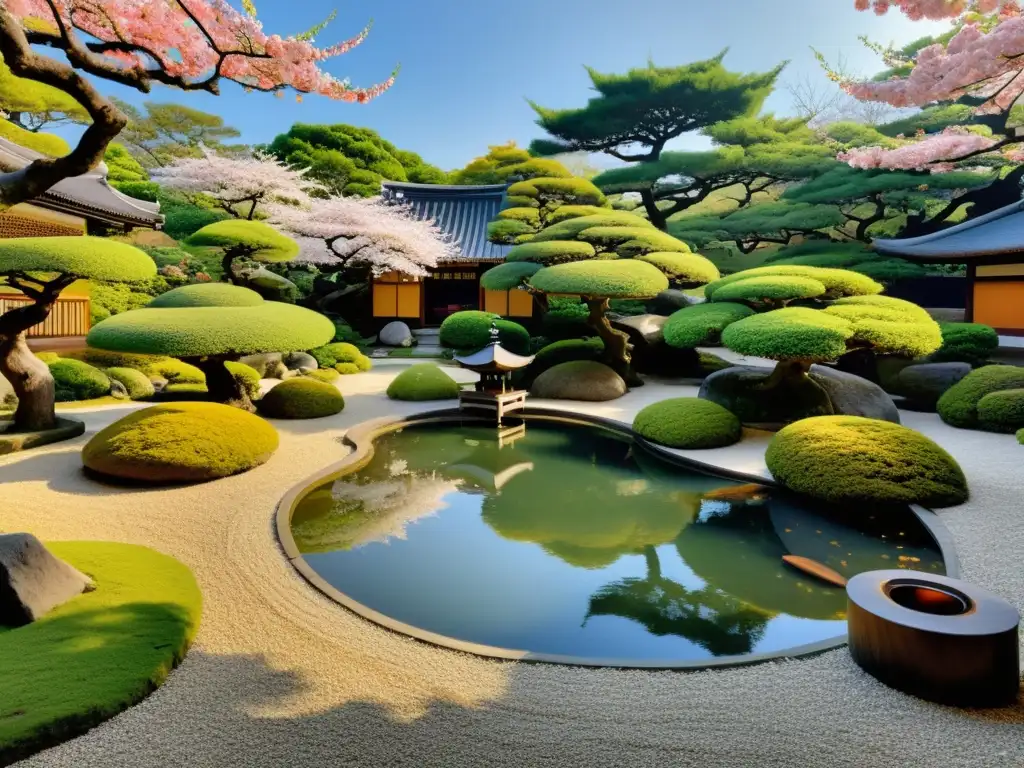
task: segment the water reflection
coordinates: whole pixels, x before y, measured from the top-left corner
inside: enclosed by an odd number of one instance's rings
[[[326,580],[368,607],[424,629],[469,641],[542,653],[624,658],[677,658],[682,660],[778,650],[842,634],[845,592],[784,565],[782,555],[793,554],[815,559],[848,577],[865,570],[898,566],[942,573],[942,561],[917,520],[904,510],[880,510],[874,515],[827,519],[787,494],[671,467],[615,434],[583,427],[535,427],[526,434],[515,442],[499,441],[492,429],[477,427],[411,428],[379,438],[372,460],[357,472],[314,490],[298,505],[292,529],[299,549]]]

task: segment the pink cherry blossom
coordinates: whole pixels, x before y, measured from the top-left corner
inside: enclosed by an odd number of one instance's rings
[[[305,177],[306,171],[291,168],[258,151],[248,157],[221,157],[203,147],[204,157],[179,159],[167,167],[155,169],[151,173],[153,180],[166,187],[193,195],[202,193],[217,199],[226,210],[238,216],[235,206],[240,205],[244,216],[250,212],[246,202],[261,208],[268,203],[309,204],[309,193],[323,189],[321,185]]]
[[[366,39],[368,28],[352,38],[321,49],[308,40],[266,34],[257,19],[232,7],[226,0],[5,0],[5,10],[21,21],[32,42],[51,43],[66,50],[59,31],[59,26],[85,33],[91,49],[116,62],[120,68],[136,73],[143,81],[154,79],[181,87],[215,89],[217,78],[229,79],[251,89],[270,91],[288,87],[303,93],[315,93],[342,101],[367,102],[387,90],[394,83],[394,76],[371,88],[359,88],[320,69],[321,62],[349,51]]]
[[[879,15],[883,15],[893,8],[899,10],[912,20],[940,20],[959,17],[969,11],[990,15],[1003,5],[1015,5],[1015,2],[1001,2],[1001,0],[975,0],[971,3],[966,0],[855,0],[855,7],[861,11],[872,10]]]
[[[951,127],[940,133],[894,149],[885,149],[881,147],[870,147],[854,148],[838,155],[837,159],[855,168],[866,169],[914,170],[930,170],[937,173],[935,164],[941,161],[952,161],[976,152],[983,151],[995,145],[995,140],[966,131],[958,127]]]
[[[432,222],[418,219],[407,206],[384,203],[380,198],[367,199],[334,197],[329,199],[313,199],[307,208],[274,206],[270,221],[274,225],[296,237],[302,248],[299,260],[314,263],[336,264],[340,262],[352,267],[368,267],[374,275],[395,271],[414,276],[425,276],[429,268],[436,267],[439,262],[458,257],[457,245]]]

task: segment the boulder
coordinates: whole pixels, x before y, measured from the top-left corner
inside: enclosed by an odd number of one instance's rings
[[[896,378],[897,391],[906,398],[912,409],[916,410],[924,408],[934,409],[939,398],[950,388],[973,371],[970,364],[961,362],[949,362],[947,363],[925,363],[908,366],[900,371]]]
[[[626,382],[611,368],[601,363],[587,360],[579,360],[559,364],[540,374],[531,386],[530,392],[534,397],[548,399],[591,401],[606,401],[615,399],[625,394],[627,390]]]
[[[620,316],[610,322],[614,328],[627,334],[632,348],[632,368],[637,373],[668,377],[695,377],[700,375],[699,356],[696,350],[671,347],[665,343],[663,329],[668,317],[654,314],[631,316]],[[635,386],[640,382],[629,382]]]
[[[406,323],[399,321],[393,321],[384,326],[379,333],[379,342],[384,345],[395,347],[410,347],[413,343],[413,335],[411,330]]]
[[[251,355],[240,358],[238,362],[245,364],[257,371],[261,378],[272,378],[268,374],[277,367],[283,364],[283,357],[282,353],[263,353],[259,354]]]
[[[738,416],[745,425],[771,429],[808,417],[838,414],[860,416],[899,423],[899,413],[891,398],[877,385],[865,379],[821,366],[812,366],[809,376],[791,381],[785,381],[770,389],[764,389],[763,384],[773,371],[762,367],[734,366],[711,374],[704,380],[698,396],[721,405]]]
[[[167,379],[162,377],[156,376],[158,377],[151,377],[150,380],[154,388],[155,393],[159,393],[165,389],[169,383]]]
[[[94,587],[91,580],[79,571],[55,556],[33,535],[26,533],[0,534],[0,626],[13,627],[22,626],[38,619],[55,607]]]
[[[258,267],[244,275],[246,283],[255,290],[265,295],[266,299],[270,295],[287,296],[297,291],[297,286],[290,280],[263,267]]]
[[[682,291],[675,289],[668,289],[658,294],[647,303],[648,310],[654,314],[668,316],[679,310],[687,307],[699,302]]]
[[[288,370],[294,371],[306,369],[311,370],[318,368],[318,364],[315,358],[306,352],[297,351],[285,354],[282,358],[282,361]]]
[[[630,335],[632,341],[635,338],[644,342],[649,345],[656,344],[664,340],[663,327],[667,320],[667,317],[654,314],[643,314],[645,315],[621,316],[612,322],[613,327]]]
[[[110,394],[113,398],[121,400],[129,400],[130,396],[125,385],[121,382],[111,378],[111,389]]]

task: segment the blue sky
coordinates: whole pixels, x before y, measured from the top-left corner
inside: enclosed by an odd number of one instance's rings
[[[369,105],[349,105],[309,95],[299,105],[291,94],[280,100],[268,94],[246,94],[232,84],[225,84],[222,95],[188,94],[159,86],[148,97],[105,82],[101,89],[137,104],[146,99],[183,103],[222,115],[228,123],[240,129],[247,144],[267,142],[295,122],[347,123],[373,128],[400,147],[420,153],[427,160],[447,169],[460,167],[491,145],[514,139],[522,145],[541,135],[526,98],[551,107],[581,106],[590,95],[585,64],[612,73],[643,65],[649,56],[659,65],[674,65],[712,56],[728,46],[727,66],[738,71],[763,71],[789,58],[782,80],[812,76],[827,84],[809,48],[815,45],[831,62],[844,55],[851,70],[869,74],[881,68],[878,58],[856,40],[862,33],[878,41],[903,43],[944,28],[943,24],[910,22],[895,12],[883,17],[854,11],[853,0],[645,0],[641,3],[606,0],[401,0],[385,3],[376,0],[255,0],[266,30],[290,34],[310,27],[337,7],[339,16],[318,39],[322,45],[353,35],[372,17],[375,23],[369,39],[355,50],[328,63],[328,70],[363,86],[385,79],[396,63],[403,65],[399,80],[390,91]],[[780,88],[765,107],[782,115],[791,110],[791,98]]]

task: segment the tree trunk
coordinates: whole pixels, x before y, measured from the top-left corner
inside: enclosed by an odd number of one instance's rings
[[[229,252],[225,252],[222,258],[221,264],[223,272],[222,281],[234,284],[235,282],[235,278],[233,268],[233,263],[236,257],[236,254]]]
[[[208,393],[211,400],[217,402],[251,412],[255,412],[255,407],[241,383],[228,370],[225,365],[225,357],[206,357],[195,363],[205,374]]]
[[[647,581],[654,581],[661,578],[661,574],[660,561],[655,547],[648,545],[643,548],[643,554],[645,558],[647,569]]]
[[[27,345],[25,330],[11,335],[0,335],[0,372],[10,383],[18,399],[18,404],[14,418],[14,430],[18,432],[41,431],[56,427],[54,381],[47,365],[34,355]]]
[[[805,377],[812,363],[799,360],[778,361],[770,376],[762,383],[757,388],[767,390],[776,388],[785,382]]]
[[[633,371],[631,364],[631,352],[628,335],[613,328],[605,314],[609,304],[609,298],[600,298],[582,297],[589,309],[588,324],[593,328],[604,343],[605,349],[604,353],[605,363],[619,374],[624,380],[628,386],[642,386],[643,383]]]

